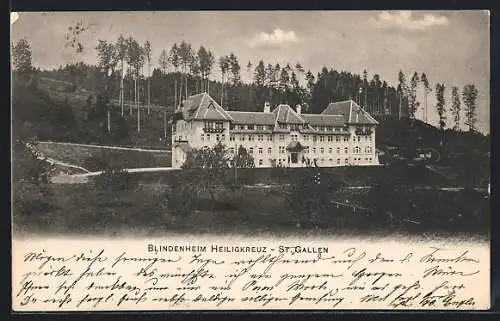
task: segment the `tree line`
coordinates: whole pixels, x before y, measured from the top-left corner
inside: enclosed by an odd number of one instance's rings
[[[132,37],[121,35],[115,41],[99,40],[96,46],[97,60],[95,67],[79,63],[60,67],[57,72],[69,74],[70,79],[78,86],[85,73],[99,74],[101,92],[109,101],[116,100],[123,116],[127,104],[131,115],[137,110],[137,127],[140,132],[140,104],[147,106],[148,114],[152,103],[167,106],[177,106],[187,97],[195,93],[208,92],[226,109],[248,111],[258,111],[266,100],[273,105],[284,103],[291,105],[301,104],[304,112],[319,113],[331,102],[351,99],[376,116],[392,116],[400,119],[406,117],[413,118],[423,103],[424,119],[427,123],[428,96],[433,90],[425,72],[414,72],[409,81],[403,71],[399,70],[397,87],[391,86],[376,73],[369,79],[367,69],[361,75],[324,67],[316,75],[310,70],[305,70],[299,61],[294,64],[288,63],[282,66],[278,63],[259,61],[254,63],[250,61],[244,66],[249,82],[242,82],[242,66],[236,54],[232,53],[216,58],[211,50],[201,46],[197,49],[185,41],[175,43],[169,48],[162,48],[157,62],[157,67],[153,67],[151,42],[147,41],[142,45]],[[478,91],[475,85],[470,83],[461,88],[451,86],[451,100],[449,109],[445,98],[445,84],[437,83],[434,90],[437,103],[433,109],[439,118],[439,126],[443,131],[446,126],[447,112],[451,112],[453,130],[460,130],[461,115],[463,110],[466,123],[470,130],[475,130],[477,122],[477,103]],[[20,39],[13,47],[13,68],[20,72],[34,69],[31,65],[31,49],[27,39]],[[419,101],[417,92],[422,88],[424,93],[423,102]],[[215,77],[220,71],[220,80]]]

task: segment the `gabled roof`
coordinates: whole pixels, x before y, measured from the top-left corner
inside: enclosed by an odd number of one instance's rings
[[[273,112],[276,116],[276,120],[280,123],[301,124],[305,123],[305,120],[301,118],[301,116],[294,111],[289,105],[279,104],[273,111]]]
[[[322,126],[320,125],[329,126],[343,126],[344,124],[344,119],[342,115],[336,115],[314,114],[301,114],[302,118],[306,120],[310,125],[315,126]]]
[[[321,114],[326,115],[342,115],[344,123],[363,124],[378,124],[378,122],[372,117],[362,108],[355,102],[351,100],[345,101],[330,103]]]
[[[230,120],[232,119],[228,112],[221,107],[215,100],[206,93],[203,93],[195,95],[189,97],[182,102],[182,106],[178,109],[183,113],[184,119],[189,120],[189,119],[206,120]]]
[[[232,117],[233,123],[238,124],[244,124],[267,125],[274,125],[275,121],[275,114],[270,112],[269,113],[261,112],[250,112],[232,111],[228,111],[228,114]]]

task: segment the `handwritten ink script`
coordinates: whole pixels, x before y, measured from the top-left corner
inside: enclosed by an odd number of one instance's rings
[[[117,310],[218,309],[470,309],[489,309],[489,245],[428,244],[424,243],[345,241],[287,241],[259,242],[255,239],[238,241],[198,240],[186,242],[176,238],[151,242],[144,241],[90,240],[19,240],[13,242],[13,308],[17,311]]]

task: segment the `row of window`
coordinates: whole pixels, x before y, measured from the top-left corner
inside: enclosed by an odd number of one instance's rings
[[[288,163],[286,159],[277,159],[277,163],[280,167],[281,166]],[[365,158],[365,162],[370,163],[374,162],[372,158]],[[336,158],[335,164],[339,165],[342,163],[340,158]],[[323,158],[321,159],[317,159],[317,160],[320,164],[324,164],[325,163],[325,159]],[[354,158],[353,161],[358,163],[362,161],[362,159],[360,158]],[[258,159],[258,163],[260,167],[263,165],[263,159]],[[349,160],[350,159],[346,158],[344,160],[344,164],[349,164]],[[330,164],[334,164],[334,159],[329,158],[331,159],[328,160]]]
[[[361,150],[363,150],[359,147],[354,147],[353,149],[353,153],[361,153]],[[365,153],[372,153],[372,148],[370,147],[365,147]],[[320,153],[325,153],[325,149],[326,148],[322,147],[318,149]],[[337,147],[336,149],[336,153],[339,154],[341,150],[340,147]],[[328,148],[328,153],[333,153],[333,148],[329,147],[331,148]],[[312,148],[312,153],[315,154],[317,149],[315,147]],[[344,153],[348,154],[348,147],[345,147],[344,149]],[[306,147],[306,153],[309,153],[309,147]]]
[[[274,125],[265,125],[243,124],[234,124],[230,123],[230,129],[233,130],[274,130]],[[287,130],[288,129],[294,131],[298,131],[301,129],[306,129],[310,128],[308,124],[292,124],[278,123],[278,128]],[[344,132],[348,131],[348,128],[344,127],[322,126],[310,126],[314,129],[318,131],[337,132]],[[364,131],[364,126],[363,129]]]
[[[353,153],[357,154],[361,153],[362,149],[359,147],[354,147],[353,149]],[[285,146],[279,146],[279,153],[282,154],[286,153],[286,149]],[[258,154],[263,154],[265,149],[262,147],[258,147],[260,148],[256,148]],[[372,148],[370,147],[366,147],[365,149],[365,153],[372,153]],[[248,151],[251,154],[255,153],[254,152],[254,148],[249,146]],[[324,152],[325,154],[325,148],[321,147],[320,149],[319,147],[319,153],[323,154]],[[268,146],[267,151],[268,154],[272,154],[272,148]],[[313,147],[311,153],[315,155],[317,151],[315,147]],[[232,147],[229,149],[230,153],[234,153],[236,149]],[[333,153],[333,148],[328,148],[328,153]],[[347,155],[349,149],[345,146],[344,151]],[[336,153],[339,154],[341,150],[340,148],[336,148]],[[310,154],[308,146],[305,151],[305,152]],[[206,149],[209,146],[205,146]]]
[[[349,136],[344,136],[342,140],[340,136],[318,136],[314,135],[313,134],[312,139],[313,142],[321,141],[319,142],[324,142],[326,137],[328,142],[333,142],[335,138],[335,142],[342,142],[340,141],[349,142]],[[239,138],[240,141],[244,141],[248,138],[248,141],[254,141],[256,136],[258,141],[262,141],[266,140],[269,141],[273,141],[273,135],[262,135],[264,134],[255,135],[249,134],[251,135],[240,135]],[[202,141],[206,139],[208,142],[211,138],[210,134],[206,133],[200,136]],[[225,140],[225,134],[216,134],[215,136],[217,141],[221,140]],[[298,141],[298,134],[291,134],[291,141]],[[361,136],[353,136],[353,141],[361,142]],[[285,135],[280,133],[279,138],[280,142],[285,140]],[[236,141],[236,135],[230,135],[230,141]],[[365,141],[372,141],[372,136],[365,136]],[[309,135],[304,135],[304,141],[309,141]]]

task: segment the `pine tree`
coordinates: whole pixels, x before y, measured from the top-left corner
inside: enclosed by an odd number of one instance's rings
[[[454,124],[454,125],[453,129],[457,131],[460,130],[460,121],[461,103],[460,99],[459,88],[453,85],[452,90],[452,106],[450,110],[452,113]]]
[[[417,72],[414,72],[414,73],[411,79],[409,91],[408,95],[409,105],[409,118],[414,119],[419,106],[419,103],[417,99],[417,90],[418,84],[420,80]]]
[[[476,102],[478,95],[478,91],[474,84],[468,84],[463,87],[462,96],[465,107],[466,124],[469,128],[469,132],[475,130],[475,126],[477,121],[476,106]]]

